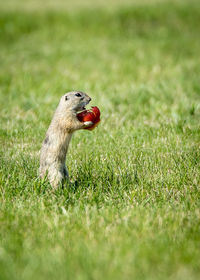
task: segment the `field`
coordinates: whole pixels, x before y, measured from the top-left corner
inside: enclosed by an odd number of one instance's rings
[[[192,280],[200,278],[200,107],[200,2],[193,0],[148,0],[68,1],[33,1],[1,0],[0,5],[0,208],[0,280],[70,279],[123,280],[129,279],[148,280]],[[101,110],[102,122],[94,131],[79,131],[74,134],[66,161],[72,182],[70,186],[53,192],[49,184],[38,180],[39,151],[51,118],[61,95],[68,91],[77,89],[87,92],[92,98],[92,105],[97,105]]]

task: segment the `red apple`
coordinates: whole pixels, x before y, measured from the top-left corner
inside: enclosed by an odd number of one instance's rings
[[[92,110],[95,116],[95,121],[100,120],[100,111],[98,107],[97,106],[93,106],[95,107],[92,107]]]
[[[89,110],[85,110],[77,114],[77,116],[78,120],[82,122],[91,121],[94,123],[91,127],[86,128],[84,129],[92,130],[97,126],[100,121],[100,111],[98,107],[96,105],[95,107],[91,107],[93,108]]]

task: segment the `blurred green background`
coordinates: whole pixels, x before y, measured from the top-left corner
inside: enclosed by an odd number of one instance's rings
[[[153,0],[53,1],[25,1],[10,0],[0,2],[0,170],[0,279],[103,279],[172,279],[191,280],[200,278],[200,202],[199,198],[200,168],[200,121],[200,2],[196,0]],[[70,187],[52,192],[50,185],[38,180],[39,151],[51,118],[61,96],[69,90],[83,90],[92,97],[92,105],[97,105],[101,110],[101,124],[93,131],[77,131],[72,140],[67,158],[67,164],[72,182]]]

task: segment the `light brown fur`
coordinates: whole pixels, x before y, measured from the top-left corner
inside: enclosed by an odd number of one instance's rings
[[[68,93],[61,97],[59,104],[54,114],[53,118],[49,127],[47,131],[46,136],[43,142],[40,154],[40,164],[39,173],[41,178],[47,177],[52,186],[56,188],[63,183],[65,179],[69,178],[67,169],[65,165],[66,156],[71,138],[74,131],[93,125],[93,122],[80,122],[77,118],[77,112],[83,110],[86,105],[90,102],[91,98],[86,94],[82,92],[78,91],[74,91]]]

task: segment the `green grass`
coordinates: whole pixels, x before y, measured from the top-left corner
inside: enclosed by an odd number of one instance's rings
[[[105,279],[192,280],[200,277],[200,133],[200,57],[200,42],[199,29],[200,1],[155,1],[92,1],[71,1],[68,5],[60,0],[55,7],[48,0],[42,8],[38,1],[22,1],[12,0],[1,3],[0,24],[0,208],[0,280],[49,279]],[[101,124],[93,131],[80,131],[75,133],[70,146],[67,162],[72,182],[71,187],[52,192],[51,187],[38,179],[39,152],[45,133],[61,95],[73,89],[85,90],[92,98],[92,104],[98,106],[103,114]]]

